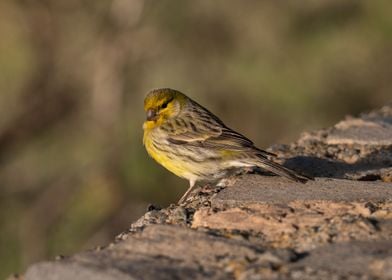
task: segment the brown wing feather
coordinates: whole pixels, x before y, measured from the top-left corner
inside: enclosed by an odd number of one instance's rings
[[[255,147],[252,141],[243,135],[225,126],[221,120],[207,110],[203,108],[203,110],[199,109],[197,118],[188,115],[170,120],[161,128],[165,129],[165,125],[169,127],[175,127],[175,129],[166,129],[166,133],[168,134],[168,141],[173,144],[182,145],[186,145],[202,147],[219,150],[240,151],[253,151],[265,157],[275,155]]]

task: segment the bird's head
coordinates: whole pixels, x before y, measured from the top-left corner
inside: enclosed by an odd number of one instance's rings
[[[172,89],[166,88],[161,88],[152,90],[148,93],[144,101],[144,109],[146,113],[146,121],[144,124],[144,128],[154,128],[154,127],[162,124],[166,120],[177,116],[187,101],[187,97],[180,92]]]

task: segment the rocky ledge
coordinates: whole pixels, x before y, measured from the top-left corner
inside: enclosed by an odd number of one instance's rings
[[[254,174],[246,174],[234,177],[225,188],[204,187],[194,192],[182,206],[172,205],[162,210],[151,206],[148,212],[130,227],[129,231],[121,234],[108,246],[52,261],[32,265],[25,273],[25,280],[57,279],[89,280],[150,279],[392,279],[392,107],[387,106],[379,110],[353,118],[349,118],[328,129],[305,134],[294,144],[274,146],[270,150],[279,155],[278,159],[286,166],[316,178],[305,184],[293,183],[279,177]]]

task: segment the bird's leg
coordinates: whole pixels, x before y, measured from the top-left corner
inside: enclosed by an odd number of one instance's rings
[[[197,181],[193,180],[188,181],[190,182],[190,187],[188,189],[181,198],[178,202],[179,205],[183,203],[183,201],[184,203],[189,194],[194,188],[197,185],[195,184],[196,182]]]

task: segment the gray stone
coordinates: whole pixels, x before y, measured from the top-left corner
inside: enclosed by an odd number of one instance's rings
[[[33,265],[27,271],[24,279],[37,279],[44,280],[42,279],[55,280],[73,279],[75,280],[80,279],[91,280],[120,280],[118,279],[127,280],[131,280],[138,279],[125,274],[118,270],[112,269],[106,269],[103,267],[86,266],[85,264],[69,261],[60,261],[56,262],[45,262]]]
[[[25,280],[63,280],[67,279],[78,280],[100,279],[105,280],[130,279],[224,279],[232,278],[237,266],[241,266],[241,269],[245,269],[252,264],[257,263],[261,266],[269,266],[276,263],[283,263],[288,262],[296,256],[292,251],[271,249],[269,251],[258,245],[245,240],[229,239],[222,236],[217,236],[204,232],[200,232],[179,226],[157,225],[151,225],[141,231],[129,235],[123,240],[100,251],[85,252],[64,260],[37,264],[29,268],[25,276]]]
[[[338,123],[331,128],[311,133],[306,133],[301,137],[300,142],[305,142],[320,141],[330,145],[366,145],[385,146],[392,145],[392,106],[385,106],[385,107],[367,114],[363,114],[358,118],[348,117],[344,120]]]
[[[186,203],[180,206],[174,204],[162,209],[153,208],[132,225],[128,231],[119,235],[114,243],[101,250],[86,251],[64,259],[32,265],[25,273],[24,280],[57,280],[70,279],[74,280],[167,279],[368,279],[392,279],[392,152],[392,107],[386,106],[379,110],[343,121],[331,128],[306,134],[298,141],[289,145],[276,146],[271,150],[279,155],[277,160],[292,169],[318,178],[305,184],[291,182],[284,178],[273,176],[243,175],[227,181],[233,183],[224,189],[205,186],[191,195]]]
[[[264,245],[283,248],[291,248],[301,251],[307,251],[332,242],[346,242],[350,240],[368,240],[387,239],[392,237],[392,188],[391,184],[380,182],[361,182],[349,180],[325,179],[317,179],[304,184],[291,182],[283,178],[252,175],[239,176],[233,184],[212,197],[210,207],[199,207],[194,214],[191,224],[194,229],[203,227],[231,231],[240,230],[262,238]]]
[[[212,207],[234,207],[256,202],[269,203],[279,203],[283,204],[295,201],[330,201],[334,202],[343,201],[349,202],[360,201],[381,201],[387,199],[392,199],[392,187],[390,183],[376,182],[361,182],[349,180],[322,178],[317,178],[304,184],[289,181],[284,178],[273,176],[246,175],[237,178],[233,185],[223,190],[211,199]]]
[[[337,124],[332,131],[326,138],[326,143],[331,145],[338,144],[350,144],[373,145],[392,145],[392,122],[390,123],[381,119],[368,120],[360,119],[348,119]]]
[[[392,279],[392,240],[387,241],[366,242],[364,241],[333,244],[321,247],[309,252],[309,255],[291,266],[293,270],[306,268],[318,272],[322,271],[326,272],[330,275],[339,275],[340,278],[344,278],[352,276],[360,277],[366,275],[380,279]]]

